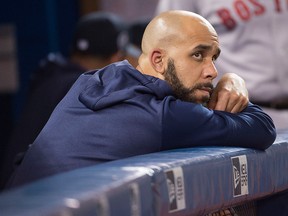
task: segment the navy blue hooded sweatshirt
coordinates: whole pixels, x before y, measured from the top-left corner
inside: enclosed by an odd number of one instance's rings
[[[250,103],[246,109],[240,113],[234,114],[226,112],[210,110],[199,104],[188,102],[184,102],[174,97],[172,90],[166,81],[150,76],[142,74],[131,66],[127,61],[112,64],[100,70],[85,73],[79,77],[68,93],[58,105],[45,126],[27,153],[22,163],[16,171],[11,186],[18,185],[50,175],[65,171],[113,160],[170,149],[200,146],[235,146],[253,148],[264,150],[272,144],[276,136],[275,129],[271,118],[257,106]]]

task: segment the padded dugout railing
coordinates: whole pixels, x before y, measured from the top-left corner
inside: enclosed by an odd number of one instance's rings
[[[243,204],[288,189],[288,176],[285,171],[288,167],[288,132],[278,132],[277,139],[271,147],[265,151],[259,151],[251,149],[226,147],[192,148],[175,150],[143,155],[76,170],[47,178],[25,186],[0,194],[0,215],[7,216],[37,216],[54,216],[59,215],[64,216],[77,215],[85,216],[89,215],[98,216],[150,216],[175,215],[179,216],[190,215],[204,215],[215,210]]]

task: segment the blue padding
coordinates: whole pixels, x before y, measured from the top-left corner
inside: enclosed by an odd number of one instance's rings
[[[251,149],[226,147],[209,147],[181,149],[138,156],[90,167],[80,169],[54,176],[17,189],[0,194],[0,214],[5,216],[18,215],[98,215],[102,216],[135,215],[177,215],[177,216],[206,214],[210,212],[221,208],[240,204],[267,196],[288,189],[288,176],[286,172],[288,165],[288,132],[281,131],[274,144],[264,152]]]
[[[150,171],[145,168],[139,169],[133,169],[117,167],[94,166],[65,173],[48,178],[20,188],[15,190],[1,194],[0,199],[0,215],[10,216],[51,215],[84,215],[102,216],[103,215],[130,215],[134,211],[140,211],[138,215],[153,215],[151,206],[152,206],[151,176],[147,175]],[[141,209],[136,209],[135,206],[141,206]],[[146,198],[140,200],[140,195]]]

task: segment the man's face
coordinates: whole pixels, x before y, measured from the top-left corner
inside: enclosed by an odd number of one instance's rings
[[[209,82],[203,83],[197,83],[194,85],[190,87],[185,87],[182,82],[178,78],[174,63],[172,59],[169,59],[166,72],[165,73],[165,79],[170,85],[171,86],[176,97],[184,101],[190,102],[194,102],[204,104],[208,102],[210,98],[213,89],[213,85]],[[208,89],[209,94],[208,94],[197,96],[196,91],[199,90],[201,91],[201,89]]]
[[[176,97],[182,100],[197,103],[206,104],[210,99],[213,89],[212,81],[215,79],[218,73],[215,67],[214,62],[218,57],[220,53],[219,45],[217,36],[205,30],[199,29],[196,34],[193,30],[190,34],[189,30],[183,37],[179,37],[174,46],[167,49],[168,60],[164,75],[164,78],[172,87]]]

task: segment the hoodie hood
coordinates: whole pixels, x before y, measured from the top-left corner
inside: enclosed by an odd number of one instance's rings
[[[158,99],[162,99],[167,96],[172,94],[172,90],[166,82],[160,79],[151,76],[145,75],[140,72],[133,67],[126,61],[123,61],[111,64],[99,70],[86,73],[87,76],[91,76],[88,81],[84,83],[83,91],[80,93],[79,98],[80,102],[90,109],[96,111],[122,102],[133,98],[140,95],[138,93],[145,94],[150,94],[154,95]]]

